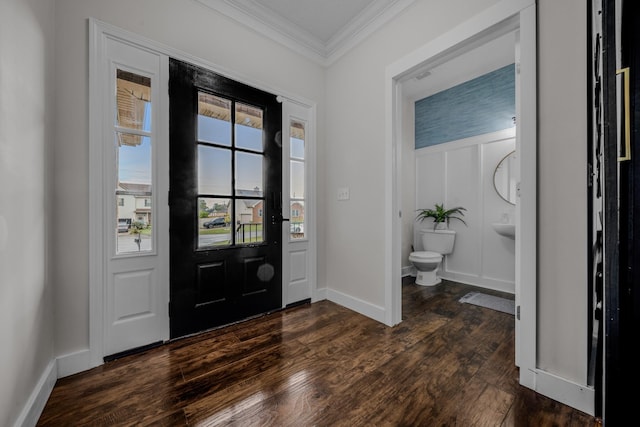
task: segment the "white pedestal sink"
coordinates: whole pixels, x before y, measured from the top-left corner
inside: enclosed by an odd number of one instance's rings
[[[503,223],[493,223],[492,225],[494,229],[497,233],[501,235],[509,238],[515,240],[515,224]]]

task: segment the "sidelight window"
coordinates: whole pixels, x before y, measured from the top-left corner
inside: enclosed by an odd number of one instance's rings
[[[152,251],[152,210],[151,206],[152,188],[152,167],[151,78],[121,69],[116,69],[115,82],[115,112],[114,135],[116,150],[116,176],[114,205],[116,209],[116,221],[113,225],[116,237],[116,254],[122,254]],[[144,205],[136,202],[144,198]],[[122,223],[127,223],[129,227],[123,227]]]
[[[297,120],[290,120],[290,157],[289,161],[290,173],[290,239],[301,239],[305,238],[305,217],[304,213],[305,207],[305,129],[305,123]]]

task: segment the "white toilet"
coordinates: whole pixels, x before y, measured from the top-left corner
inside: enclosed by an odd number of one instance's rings
[[[445,255],[452,253],[455,239],[455,231],[451,230],[434,230],[424,229],[419,231],[423,250],[412,252],[409,256],[409,260],[415,266],[417,273],[415,283],[419,285],[428,286],[433,286],[441,283],[441,278],[437,276],[437,271]]]

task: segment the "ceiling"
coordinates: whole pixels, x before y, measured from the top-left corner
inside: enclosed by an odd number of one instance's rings
[[[346,27],[361,13],[367,8],[374,7],[375,0],[294,0],[253,0],[258,4],[289,21],[300,29],[304,29],[324,44],[328,44],[332,37]]]
[[[416,0],[195,0],[202,4],[303,55],[325,66],[330,65],[342,55],[401,12]],[[514,33],[509,33],[435,67],[417,71],[413,76],[428,70],[428,76],[420,79],[414,77],[403,81],[403,93],[410,98],[417,100],[464,82],[514,62]]]
[[[419,100],[439,92],[501,68],[515,62],[515,32],[510,32],[487,42],[471,50],[461,54],[441,64],[414,72],[411,77],[402,82],[403,94],[414,100]]]
[[[347,51],[397,15],[416,0],[195,0],[274,40],[323,65],[329,65]]]

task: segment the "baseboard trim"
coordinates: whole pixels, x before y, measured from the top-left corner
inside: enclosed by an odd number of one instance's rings
[[[438,274],[444,279],[479,287],[514,294],[515,292],[515,282],[511,282],[502,280],[456,272],[448,271],[443,271]]]
[[[414,267],[412,266],[403,266],[401,270],[401,276],[404,277],[410,276],[414,277],[416,276],[416,272]]]
[[[536,373],[536,391],[545,396],[593,416],[595,412],[595,392],[594,388],[578,384],[544,371],[538,369]]]
[[[44,370],[39,380],[13,426],[17,427],[31,427],[36,425],[48,400],[55,385],[57,378],[56,360],[52,359],[48,364]]]
[[[89,369],[92,367],[90,363],[91,358],[91,354],[90,350],[83,350],[57,357],[57,377],[61,378],[75,374]]]
[[[316,289],[313,296],[312,303],[315,302],[325,300],[327,299],[327,288],[319,288],[321,289]]]
[[[327,299],[333,302],[356,312],[385,324],[385,311],[384,307],[381,307],[359,299],[332,289],[327,289],[326,293]]]

